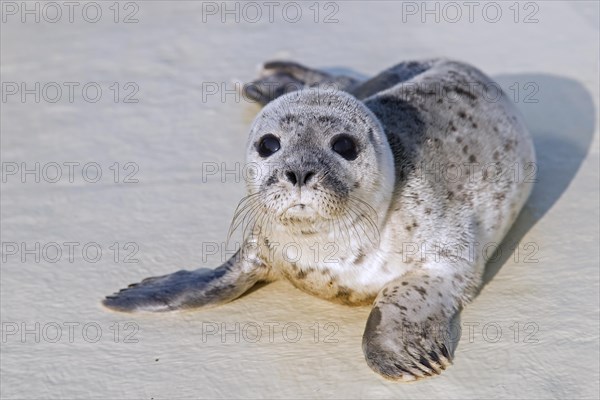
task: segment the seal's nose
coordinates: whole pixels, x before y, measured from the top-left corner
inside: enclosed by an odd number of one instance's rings
[[[297,171],[289,170],[284,173],[287,180],[291,182],[294,186],[298,184],[299,186],[306,185],[308,182],[315,174],[313,171]]]

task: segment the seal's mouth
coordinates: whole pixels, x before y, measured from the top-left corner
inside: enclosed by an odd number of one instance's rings
[[[319,213],[309,204],[297,202],[292,204],[288,207],[280,214],[279,219],[283,225],[311,224],[315,222],[319,219]]]
[[[283,211],[282,216],[286,215],[291,216],[295,216],[300,217],[305,216],[309,216],[317,214],[316,210],[313,209],[310,205],[303,203],[293,203]]]
[[[312,209],[312,207],[308,206],[306,205],[308,204],[300,203],[296,203],[291,205],[286,209],[285,213],[286,212],[301,212],[308,211],[307,208]]]

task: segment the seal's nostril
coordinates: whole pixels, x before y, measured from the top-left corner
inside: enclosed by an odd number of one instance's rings
[[[286,178],[295,186],[298,181],[297,177],[295,173],[291,171],[287,171],[285,174]]]
[[[315,172],[310,171],[308,172],[300,171],[302,172],[286,171],[284,175],[285,175],[286,179],[294,185],[294,187],[297,183],[299,186],[306,185],[310,179],[314,176],[315,176]]]
[[[314,172],[306,172],[304,175],[304,180],[303,178],[302,184],[306,185],[307,183],[315,174]]]

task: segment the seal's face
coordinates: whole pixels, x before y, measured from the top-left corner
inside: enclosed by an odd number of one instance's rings
[[[364,220],[374,228],[378,223],[377,213],[381,210],[382,203],[389,202],[394,180],[391,153],[381,127],[375,117],[357,100],[347,94],[329,91],[307,90],[286,95],[270,103],[257,117],[252,127],[247,149],[247,161],[256,173],[248,183],[247,212],[238,213],[237,217],[245,216],[245,223],[251,223],[263,230],[265,226],[285,229],[294,234],[310,235],[337,229],[350,229],[359,220]]]

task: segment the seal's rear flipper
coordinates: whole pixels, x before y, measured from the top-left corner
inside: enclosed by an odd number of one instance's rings
[[[103,305],[114,310],[124,312],[161,312],[194,308],[225,303],[235,299],[244,293],[258,282],[266,278],[267,267],[255,261],[243,260],[241,255],[238,253],[227,262],[214,270],[204,268],[192,271],[183,270],[163,276],[148,278],[139,283],[133,284],[112,295],[107,296],[103,301]]]
[[[281,61],[273,61],[264,63],[260,78],[248,84],[244,85],[243,91],[245,96],[264,105],[284,94],[303,89],[313,87],[318,87],[342,90],[348,90],[359,83],[356,79],[346,76],[336,76],[317,70],[309,68],[295,62]]]

